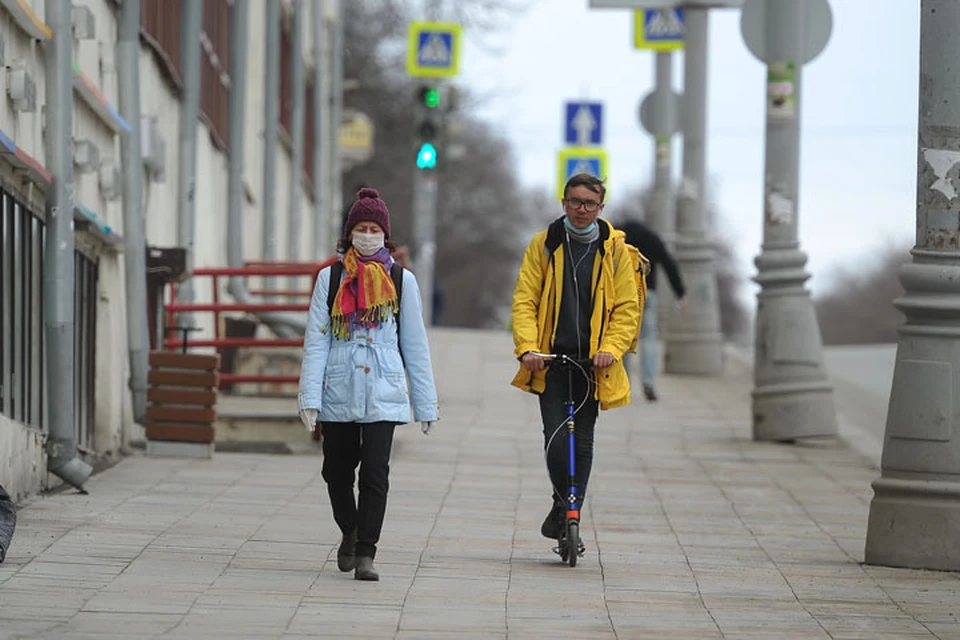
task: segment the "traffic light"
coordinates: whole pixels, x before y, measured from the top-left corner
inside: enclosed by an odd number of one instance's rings
[[[441,101],[439,88],[431,85],[422,85],[419,90],[419,98],[422,105],[429,109],[435,109],[439,107]]]
[[[420,147],[417,155],[416,162],[417,167],[421,169],[431,169],[436,167],[437,159],[436,149],[432,143],[428,142],[424,142]]]
[[[429,142],[434,140],[436,138],[439,131],[439,123],[435,118],[423,117],[420,121],[416,131],[420,140]]]
[[[418,169],[433,169],[437,167],[438,159],[438,149],[442,132],[442,114],[439,108],[441,104],[441,93],[438,86],[427,84],[418,86],[415,95],[417,106],[414,133],[415,137],[416,165]]]

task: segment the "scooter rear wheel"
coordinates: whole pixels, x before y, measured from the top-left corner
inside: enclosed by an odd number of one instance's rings
[[[570,567],[575,567],[578,560],[580,543],[579,534],[579,527],[578,522],[571,520],[567,522],[567,528],[565,544],[567,556],[566,560],[568,561]]]

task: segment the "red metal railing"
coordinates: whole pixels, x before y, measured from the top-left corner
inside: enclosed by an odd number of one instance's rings
[[[241,303],[221,301],[220,284],[223,278],[243,277],[245,281],[252,277],[310,276],[310,287],[305,290],[277,290],[267,289],[247,290],[253,295],[261,297],[293,297],[309,299],[319,271],[335,262],[335,257],[320,263],[266,262],[252,262],[238,268],[200,268],[192,271],[192,278],[209,277],[212,281],[212,303],[176,303],[176,285],[169,286],[169,301],[163,306],[167,327],[172,329],[175,324],[175,315],[179,313],[213,313],[215,338],[193,340],[182,336],[164,336],[164,346],[168,349],[182,349],[185,345],[195,347],[213,347],[221,355],[222,349],[293,347],[303,347],[303,338],[265,338],[227,337],[221,334],[224,314],[235,313],[305,312],[309,310],[309,301]],[[281,384],[298,382],[298,376],[286,375],[225,373],[220,372],[220,384],[251,383]]]
[[[248,288],[248,292],[252,295],[261,296],[292,297],[302,297],[309,298],[312,294],[312,288],[308,290],[296,289],[297,290],[281,289],[254,289]],[[256,268],[283,268],[290,267],[295,268],[304,264],[296,262],[258,262],[252,261],[245,263],[245,267]],[[320,265],[320,269],[332,263],[336,259],[332,258]],[[275,274],[271,271],[271,275],[285,275],[283,274]]]

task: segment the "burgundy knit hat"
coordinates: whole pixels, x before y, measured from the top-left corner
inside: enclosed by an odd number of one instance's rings
[[[357,194],[357,199],[350,208],[345,226],[345,233],[348,237],[357,224],[364,221],[376,223],[384,230],[385,238],[390,238],[390,225],[389,212],[385,203],[380,197],[378,191],[372,188],[361,188]]]

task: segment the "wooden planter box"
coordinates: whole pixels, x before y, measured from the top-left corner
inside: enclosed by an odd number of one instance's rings
[[[148,376],[149,389],[147,397],[149,404],[146,415],[145,427],[149,450],[151,442],[192,443],[202,445],[211,450],[214,442],[220,359],[218,355],[207,355],[165,351],[152,351],[149,356],[150,370]]]

